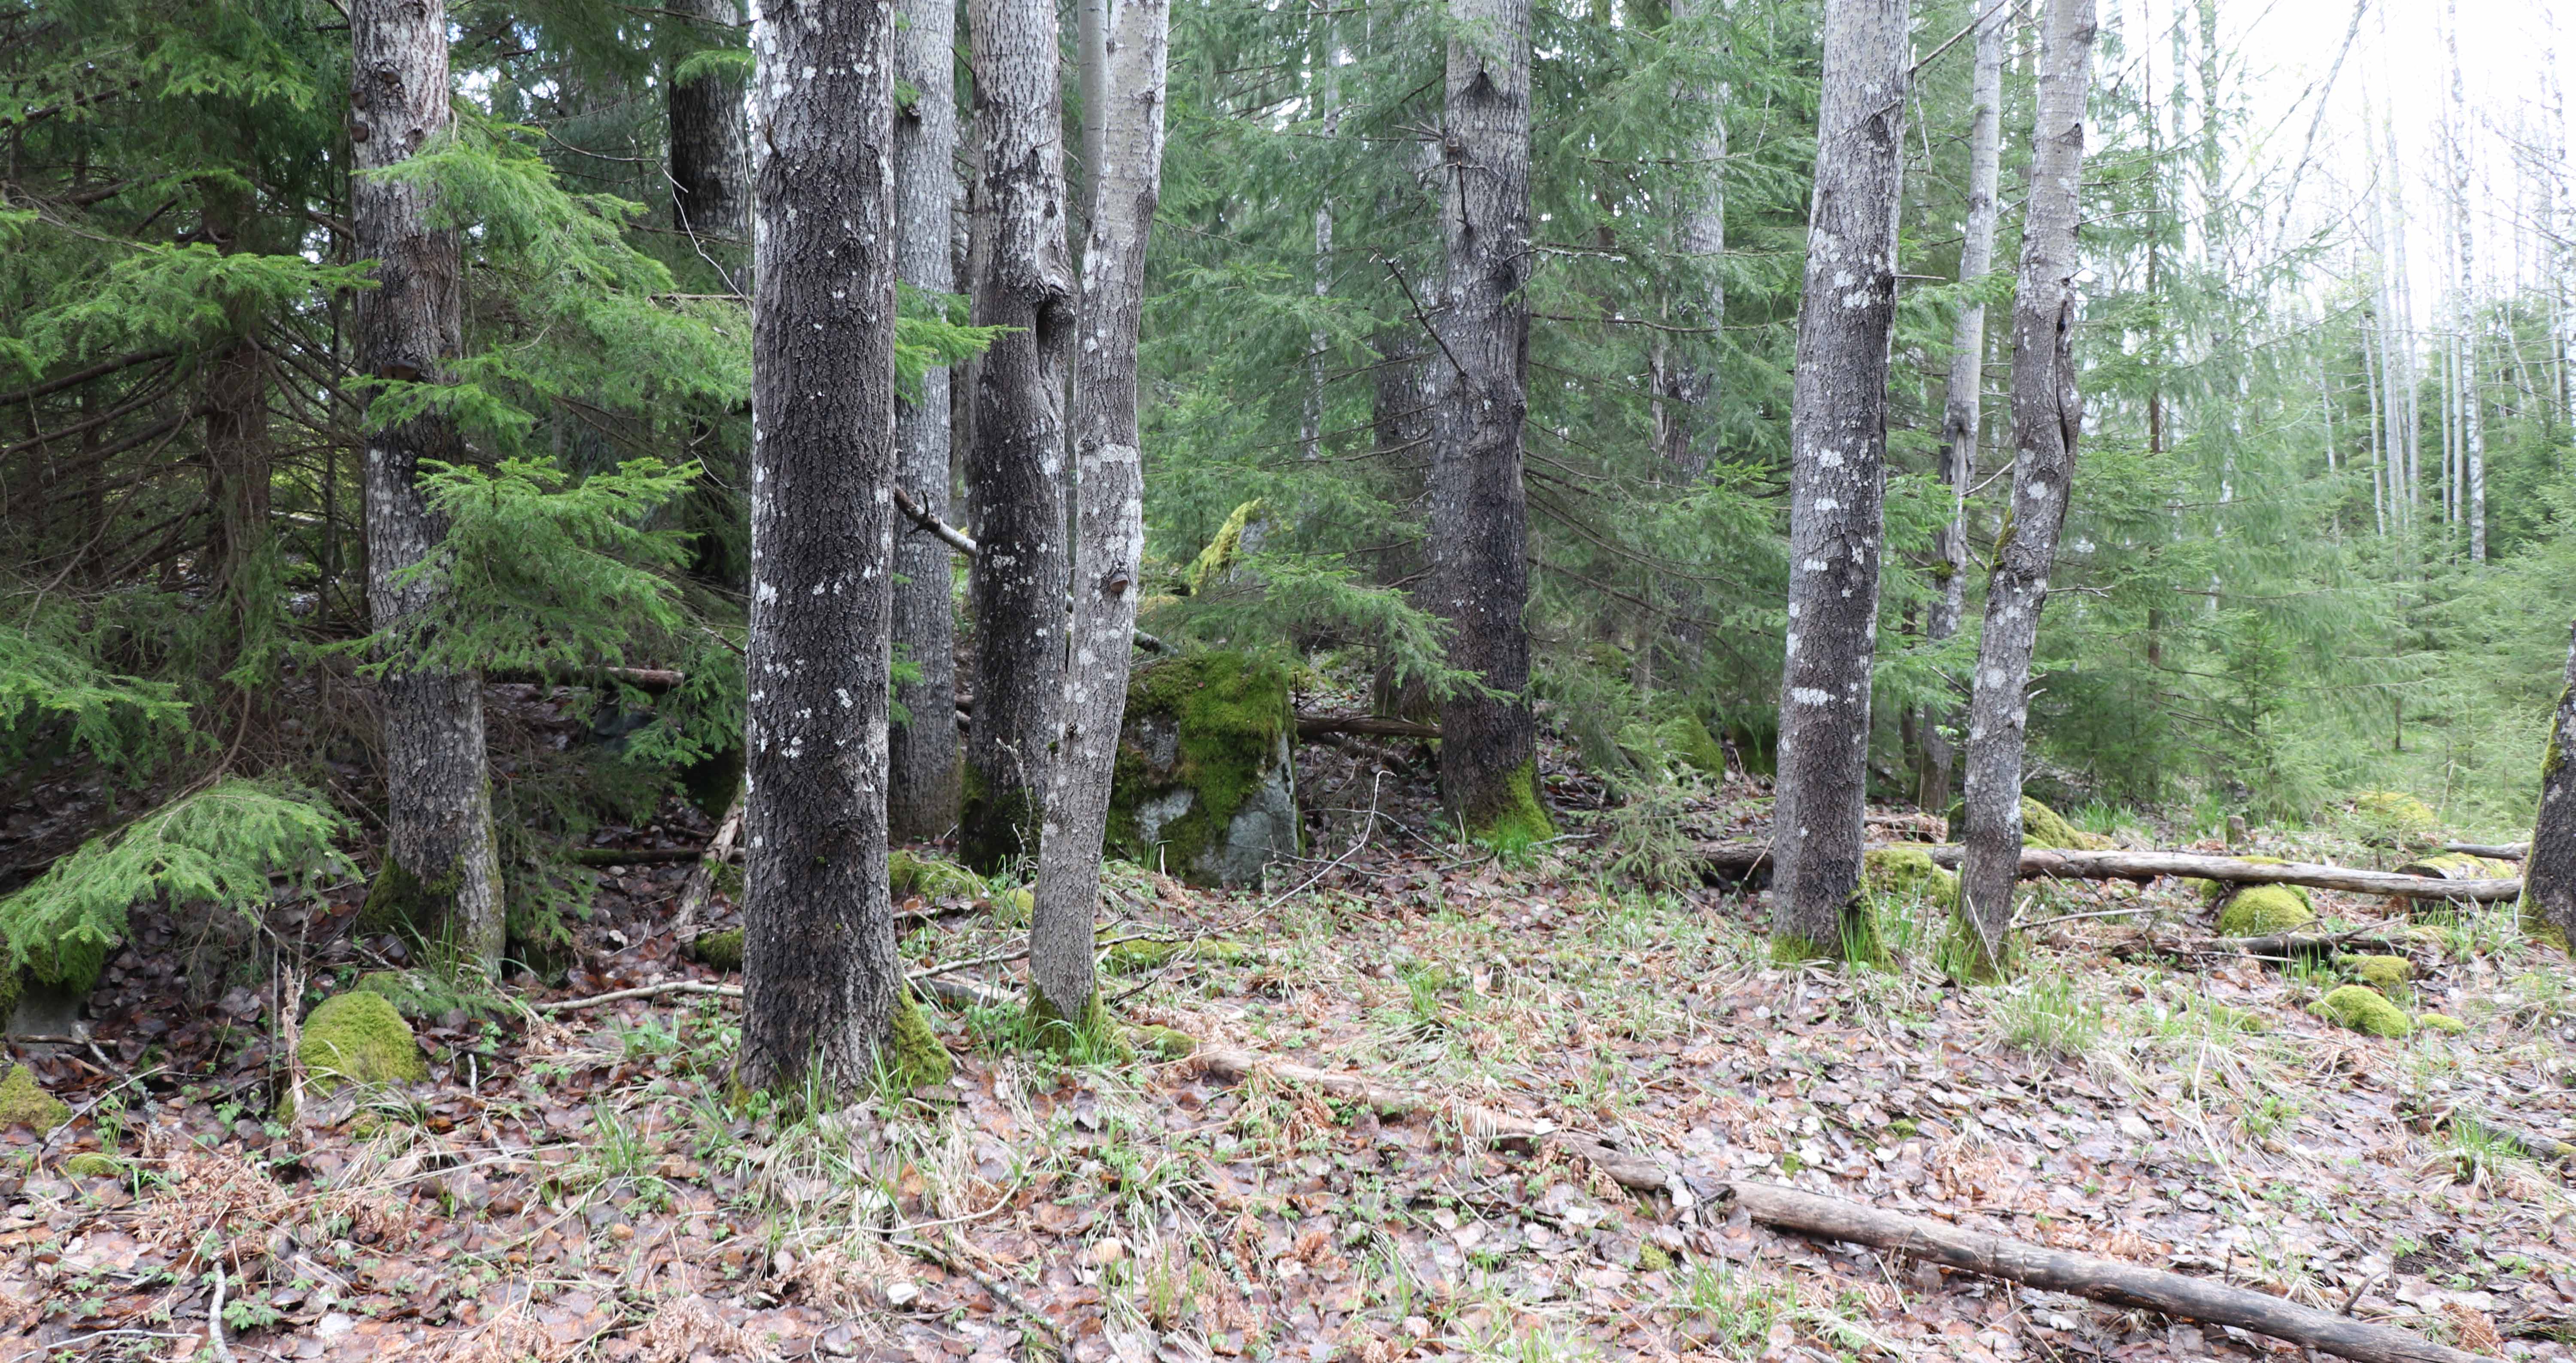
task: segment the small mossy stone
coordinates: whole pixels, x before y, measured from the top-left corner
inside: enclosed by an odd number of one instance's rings
[[[2349,958],[2349,963],[2357,980],[2384,992],[2404,985],[2413,979],[2414,973],[2412,962],[2406,957],[2393,955],[2362,955]]]
[[[38,1087],[32,1070],[24,1063],[13,1066],[5,1079],[0,1079],[0,1129],[25,1125],[40,1134],[48,1133],[69,1119],[69,1107]]]
[[[1668,717],[1657,726],[1657,735],[1665,747],[1684,765],[1706,776],[1721,778],[1727,773],[1726,753],[1697,714],[1685,712]]]
[[[2468,1029],[2467,1024],[2452,1016],[2436,1012],[2427,1012],[2418,1015],[2416,1020],[2420,1025],[2444,1034],[2453,1035],[2465,1033]]]
[[[1197,1039],[1185,1032],[1161,1025],[1140,1025],[1127,1029],[1126,1040],[1137,1053],[1168,1062],[1188,1058],[1197,1049]]]
[[[1664,1247],[1651,1241],[1640,1244],[1636,1263],[1637,1271],[1644,1273],[1668,1271],[1673,1265],[1672,1255]]]
[[[72,1155],[63,1161],[61,1168],[66,1175],[83,1178],[122,1178],[126,1176],[128,1167],[125,1162],[111,1155],[99,1152],[80,1152]]]
[[[1892,898],[1917,900],[1944,908],[1955,906],[1959,887],[1957,875],[1933,863],[1928,846],[1904,845],[1867,849],[1863,857],[1862,884],[1864,891]]]
[[[699,935],[690,945],[690,953],[701,962],[722,972],[737,973],[742,969],[744,946],[743,929],[733,928]]]
[[[332,1093],[344,1082],[366,1085],[419,1083],[430,1077],[426,1055],[409,1024],[384,995],[365,990],[350,990],[325,1000],[305,1019],[297,1052],[305,1067],[307,1079],[317,1095]]]
[[[2378,991],[2364,985],[2344,985],[2330,992],[2313,1007],[2316,1012],[2346,1028],[2383,1038],[2404,1038],[2413,1032],[2414,1024],[2405,1013]]]
[[[986,886],[983,878],[955,863],[920,855],[904,848],[889,853],[888,874],[890,895],[897,902],[917,896],[927,900],[946,899],[971,899],[984,894]]]
[[[2220,935],[2235,937],[2261,936],[2289,932],[2312,924],[2316,917],[2306,897],[2296,891],[2297,887],[2277,885],[2255,885],[2242,888],[2226,902],[2217,924]]]

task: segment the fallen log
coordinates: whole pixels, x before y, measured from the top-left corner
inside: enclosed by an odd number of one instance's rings
[[[2576,1159],[2576,1146],[2539,1132],[2507,1123],[2491,1116],[2467,1111],[2455,1110],[2447,1115],[2446,1121],[2456,1133],[2482,1139],[2492,1144],[2501,1145],[2525,1157],[2542,1163],[2563,1164]]]
[[[706,855],[708,849],[702,847],[650,848],[579,847],[567,850],[567,860],[582,866],[648,865],[696,861]]]
[[[1397,719],[1367,716],[1300,715],[1296,719],[1298,736],[1305,740],[1315,740],[1330,735],[1357,735],[1377,737],[1434,740],[1439,738],[1440,732],[1436,727]]]
[[[2489,903],[2520,897],[2521,878],[2454,879],[2308,863],[2275,863],[2193,852],[2024,848],[2018,871],[2021,879],[2122,879],[2145,882],[2161,877],[2188,877],[2242,884],[2290,884],[2370,895]],[[1704,875],[1745,875],[1768,864],[1769,844],[1750,842],[1703,842],[1692,853]],[[1964,854],[1960,845],[1946,844],[1926,848],[1934,864],[1955,868]]]
[[[2529,843],[2497,844],[2481,844],[2462,842],[2447,842],[2442,845],[2445,852],[2498,859],[2518,861],[2526,858],[2529,851]]]
[[[1762,1224],[1802,1235],[1892,1250],[1961,1270],[2128,1307],[2256,1331],[2364,1363],[2474,1363],[2480,1356],[2441,1345],[2405,1330],[2320,1311],[2260,1292],[2124,1262],[2076,1254],[1771,1184],[1739,1181],[1724,1184],[1722,1195]],[[1431,1095],[1231,1048],[1202,1047],[1194,1057],[1204,1074],[1234,1084],[1260,1073],[1390,1112],[1448,1112],[1482,1140],[1550,1145],[1582,1156],[1619,1184],[1637,1192],[1687,1188],[1677,1171],[1649,1155],[1607,1148],[1596,1138],[1562,1130],[1546,1122],[1471,1104],[1442,1103]]]
[[[612,684],[625,686],[649,695],[665,694],[685,684],[687,674],[675,669],[613,666],[581,669],[570,674],[554,675],[526,669],[504,669],[487,672],[484,679],[488,682],[599,688]]]
[[[2265,1293],[2121,1261],[2059,1251],[1926,1218],[1892,1213],[1775,1185],[1739,1181],[1729,1186],[1733,1200],[1757,1222],[1803,1235],[1895,1251],[1957,1269],[2122,1306],[2259,1332],[2363,1363],[2469,1363],[2480,1356],[2427,1340],[2409,1331],[2303,1306]]]

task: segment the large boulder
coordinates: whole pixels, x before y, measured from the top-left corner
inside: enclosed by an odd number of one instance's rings
[[[1140,667],[1131,678],[1114,781],[1107,841],[1109,854],[1159,868],[1199,886],[1257,884],[1266,865],[1302,851],[1293,762],[1294,724],[1288,668],[1240,653],[1213,651],[1161,659]]]

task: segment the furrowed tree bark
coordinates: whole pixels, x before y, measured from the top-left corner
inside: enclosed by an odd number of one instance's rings
[[[1968,557],[1965,512],[1966,496],[1973,483],[1981,433],[1986,306],[1980,298],[1964,300],[1952,326],[1953,351],[1946,381],[1939,473],[1950,494],[1953,515],[1938,537],[1940,592],[1927,611],[1925,637],[1935,645],[1955,636],[1963,616]],[[1974,38],[1969,177],[1958,277],[1961,286],[1980,285],[1992,271],[1999,181],[2001,83],[2007,6],[1991,3],[1978,18]],[[1947,706],[1929,708],[1921,728],[1923,765],[1916,804],[1925,811],[1940,812],[1949,808],[1956,752],[1943,724],[1955,717]]]
[[[1036,0],[970,0],[975,122],[981,139],[974,308],[978,324],[1009,326],[978,362],[973,422],[965,469],[979,551],[970,574],[970,602],[975,622],[975,721],[968,735],[959,841],[961,860],[983,871],[1039,850],[1043,787],[1063,664],[1067,549],[1063,498],[1066,370],[1074,329],[1077,284],[1068,261],[1058,25],[1054,5]]]
[[[891,164],[894,22],[892,0],[762,0],[754,19],[757,222],[752,313],[755,366],[751,494],[752,566],[744,812],[746,877],[743,1039],[735,1077],[746,1089],[781,1090],[807,1083],[839,1095],[869,1082],[881,1049],[908,1068],[938,1049],[905,1044],[906,999],[888,892],[884,785],[889,702],[896,271]]]
[[[2083,415],[2071,345],[2077,306],[2074,278],[2081,265],[2077,247],[2086,106],[2096,25],[2094,0],[2047,0],[2032,166],[2014,314],[2012,414],[2015,457],[2012,511],[1995,548],[1971,701],[1964,790],[1967,823],[1959,910],[1973,956],[1968,971],[1975,978],[1996,979],[2006,973],[2014,888],[2022,843],[2021,785],[2028,710],[2027,690],[2040,620],[2073,478]]]
[[[1548,837],[1553,829],[1538,797],[1525,618],[1527,511],[1521,444],[1529,331],[1531,97],[1529,0],[1449,0],[1457,31],[1448,43],[1440,183],[1446,271],[1444,304],[1430,318],[1438,344],[1425,361],[1432,421],[1428,492],[1433,606],[1451,623],[1450,662],[1477,675],[1495,695],[1455,693],[1440,702],[1442,796],[1463,834],[1498,844],[1524,844]]]
[[[2576,639],[2571,639],[2569,659],[2542,765],[2541,792],[2533,835],[2525,862],[2524,919],[2544,922],[2565,941],[2576,942]]]
[[[1774,951],[1790,956],[1840,955],[1857,906],[1883,521],[1886,386],[1894,312],[1896,231],[1902,172],[1902,114],[1909,77],[1907,0],[1826,0],[1823,12],[1823,80],[1819,136],[1793,389],[1790,566],[1775,805]]]
[[[1697,483],[1715,456],[1716,442],[1713,427],[1717,402],[1715,359],[1725,314],[1725,288],[1718,269],[1725,250],[1725,165],[1728,143],[1724,88],[1704,89],[1692,83],[1675,90],[1676,103],[1700,106],[1691,116],[1707,120],[1690,153],[1701,169],[1682,208],[1675,250],[1704,272],[1704,284],[1690,292],[1674,316],[1681,326],[1707,329],[1712,335],[1697,344],[1658,343],[1654,353],[1658,372],[1657,439],[1664,463],[1683,486]],[[1670,8],[1672,24],[1687,34],[1695,30],[1713,34],[1720,8],[1716,0],[1674,0]]]
[[[504,943],[503,907],[490,807],[480,678],[403,665],[404,633],[437,602],[438,584],[430,575],[398,583],[394,575],[434,554],[445,532],[415,481],[422,460],[459,460],[465,453],[452,421],[429,415],[371,430],[365,439],[364,486],[368,600],[375,628],[391,637],[395,663],[380,686],[388,794],[386,859],[370,892],[370,920],[420,931],[462,962],[497,972]],[[461,265],[456,235],[430,227],[428,190],[374,175],[421,150],[450,121],[447,17],[443,0],[355,0],[350,9],[354,72],[350,126],[356,175],[351,188],[354,252],[378,262],[378,287],[355,295],[353,326],[358,371],[372,379],[439,382],[461,351]]]
[[[712,72],[684,81],[666,72],[669,159],[674,227],[691,237],[723,270],[732,271],[748,238],[749,162],[741,82]],[[738,0],[670,0],[671,11],[691,23],[690,49],[715,45],[740,22]]]
[[[1029,945],[1035,1015],[1086,1030],[1098,1025],[1093,933],[1101,860],[1127,688],[1144,549],[1137,360],[1147,254],[1162,161],[1169,0],[1117,0],[1105,17],[1101,158],[1095,165],[1075,380],[1076,541],[1073,562],[1071,658],[1065,673],[1054,765],[1049,775]]]
[[[888,796],[889,833],[898,840],[940,837],[954,825],[959,811],[960,747],[950,712],[955,690],[951,547],[916,523],[898,528],[892,639],[920,675],[895,690],[910,720],[891,732]],[[898,0],[901,23],[896,40],[896,77],[916,93],[897,115],[893,133],[899,271],[904,282],[931,294],[956,292],[951,235],[959,196],[954,70],[955,0]],[[952,446],[950,370],[940,366],[925,372],[918,401],[900,403],[897,416],[898,488],[916,495],[911,510],[940,523],[949,519]]]
[[[273,453],[268,428],[267,359],[255,336],[261,319],[255,298],[235,297],[221,300],[234,335],[210,360],[205,384],[207,497],[215,512],[215,534],[208,548],[212,590],[233,631],[217,670],[228,672],[258,650],[274,616],[276,595],[269,571]],[[202,184],[202,231],[223,254],[258,253],[253,240],[256,208],[248,189],[210,180]],[[245,720],[268,710],[273,690],[252,677],[229,689]]]

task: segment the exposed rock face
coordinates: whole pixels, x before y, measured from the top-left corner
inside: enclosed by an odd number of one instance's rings
[[[1110,854],[1165,870],[1197,885],[1258,883],[1265,865],[1301,851],[1301,822],[1296,803],[1293,755],[1294,721],[1286,667],[1223,651],[1164,659],[1137,670],[1130,683],[1107,840]]]

